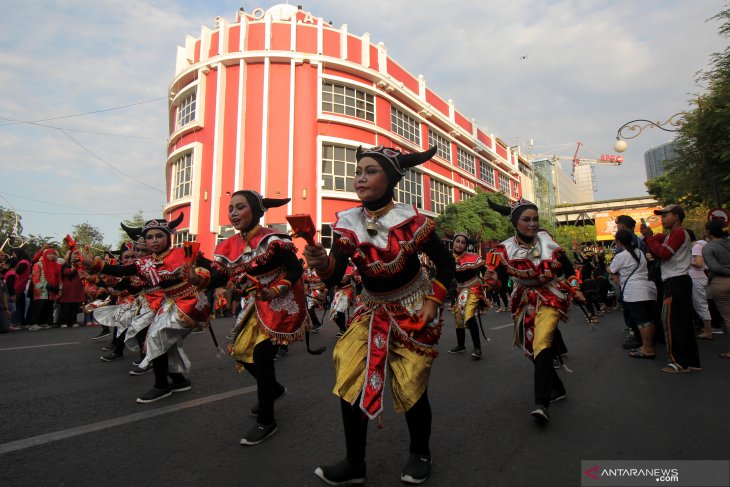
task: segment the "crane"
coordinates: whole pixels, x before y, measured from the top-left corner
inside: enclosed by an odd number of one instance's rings
[[[575,183],[575,168],[579,165],[587,165],[608,164],[616,166],[623,164],[623,157],[619,155],[609,154],[602,154],[599,159],[579,158],[578,155],[580,148],[585,145],[579,141],[576,144],[576,148],[573,156],[562,156],[546,154],[530,154],[531,159],[543,158],[548,159],[554,162],[564,160],[572,161],[572,166],[571,175]]]

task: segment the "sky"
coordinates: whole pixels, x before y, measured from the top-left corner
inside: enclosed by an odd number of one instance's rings
[[[723,8],[727,0],[613,0],[449,0],[297,0],[304,10],[358,35],[369,32],[374,43],[384,42],[389,55],[411,73],[425,76],[428,86],[445,99],[453,99],[457,110],[506,142],[537,154],[572,155],[577,141],[583,143],[579,157],[594,158],[612,151],[617,129],[626,122],[639,118],[661,122],[690,107],[690,100],[704,89],[695,82],[697,72],[707,67],[711,53],[725,49],[728,41],[717,34],[718,22],[709,19]],[[217,15],[232,21],[239,6],[250,12],[257,7],[269,8],[279,2],[254,1],[106,0],[5,0],[0,23],[0,89],[0,206],[15,209],[22,217],[23,233],[62,238],[75,224],[88,223],[101,229],[107,243],[115,244],[119,237],[119,222],[142,210],[146,218],[160,217],[165,201],[164,171],[168,128],[167,92],[174,73],[176,50],[188,34],[199,38],[202,24],[213,29]],[[651,147],[670,141],[673,134],[650,128],[630,141],[621,166],[596,167],[596,200],[646,195],[643,153]]]

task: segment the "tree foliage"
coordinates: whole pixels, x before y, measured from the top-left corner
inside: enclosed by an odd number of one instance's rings
[[[108,246],[104,245],[104,235],[98,228],[86,222],[74,225],[73,224],[73,229],[71,234],[75,241],[79,245],[87,245],[98,250],[108,250]]]
[[[592,242],[596,242],[596,229],[595,225],[576,226],[574,225],[564,225],[553,228],[553,230],[547,229],[553,236],[557,243],[558,243],[568,252],[573,246],[573,242],[580,244]]]
[[[666,163],[666,174],[646,182],[648,191],[663,204],[678,203],[688,208],[726,206],[730,198],[730,46],[723,51],[711,55],[709,67],[699,73],[697,79],[698,84],[705,87],[705,92],[691,101],[692,108],[684,114],[682,125],[675,140],[676,157]],[[721,21],[719,32],[722,37],[730,37],[730,8],[726,8],[711,19]]]
[[[22,234],[23,228],[21,223],[22,217],[12,210],[0,206],[0,245],[3,245],[3,251],[9,246],[17,246],[18,236]]]
[[[509,220],[489,207],[488,201],[489,197],[500,204],[507,204],[508,200],[504,194],[487,193],[477,188],[477,194],[469,199],[447,206],[445,210],[436,220],[438,231],[448,238],[456,232],[467,232],[473,240],[489,241],[493,240],[500,241],[507,238],[513,234],[513,229]]]

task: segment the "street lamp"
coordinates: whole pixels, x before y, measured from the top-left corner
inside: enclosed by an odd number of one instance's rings
[[[673,115],[665,122],[653,122],[648,120],[642,119],[633,120],[622,125],[617,131],[616,141],[614,145],[615,151],[620,153],[626,151],[628,144],[625,139],[632,139],[638,137],[647,128],[655,127],[668,132],[677,132],[681,126],[681,119],[685,112],[680,112]],[[623,133],[624,129],[633,132],[638,130],[638,133],[628,136]],[[640,124],[636,122],[644,122],[644,126]],[[675,128],[665,128],[665,126],[670,126]]]

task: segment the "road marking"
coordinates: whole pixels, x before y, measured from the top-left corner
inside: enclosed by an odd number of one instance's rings
[[[0,351],[7,351],[27,349],[34,348],[61,346],[72,345],[78,344],[81,342],[64,342],[66,343],[48,344],[40,345],[26,346],[6,348],[0,348]]]
[[[501,325],[494,327],[489,328],[492,330],[498,330],[510,327],[514,326],[513,325],[513,323],[509,323],[507,324]]]
[[[85,434],[99,431],[183,410],[250,393],[256,391],[257,387],[254,385],[204,397],[181,403],[125,416],[46,434],[6,443],[0,445],[0,454],[7,453],[66,439]]]

